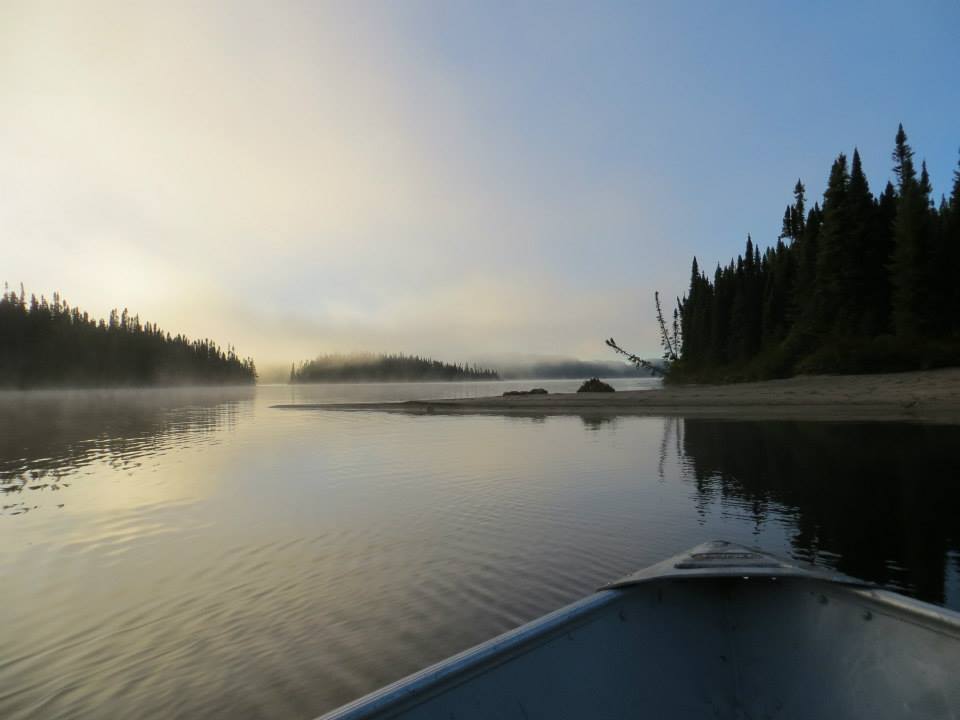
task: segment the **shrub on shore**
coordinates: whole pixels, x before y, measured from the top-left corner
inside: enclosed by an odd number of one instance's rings
[[[543,388],[534,388],[529,390],[513,390],[504,392],[503,395],[505,397],[509,396],[532,395],[544,395],[549,394],[547,390]]]
[[[597,378],[592,378],[585,381],[578,390],[577,393],[592,392],[616,392],[613,387]]]

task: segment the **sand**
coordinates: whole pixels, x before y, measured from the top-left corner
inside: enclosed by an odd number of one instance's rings
[[[940,370],[888,374],[800,376],[789,379],[737,384],[669,386],[656,390],[587,394],[560,394],[380,403],[320,405],[278,405],[277,408],[348,411],[373,411],[414,414],[489,414],[535,416],[558,415],[641,415],[656,416],[673,415],[735,419],[791,419],[859,421],[904,421],[960,424],[960,367]]]

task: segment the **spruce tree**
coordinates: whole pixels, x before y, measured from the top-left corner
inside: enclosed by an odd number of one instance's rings
[[[828,332],[834,330],[838,320],[846,314],[847,297],[845,287],[847,281],[846,272],[847,243],[851,225],[847,200],[850,178],[847,167],[847,160],[845,154],[840,154],[833,163],[824,197],[823,219],[816,261],[816,273],[812,308],[811,329],[815,332]]]
[[[932,188],[925,160],[921,164],[921,172],[919,182],[919,187],[921,194],[924,199],[927,206],[929,207],[933,207],[933,202],[931,197],[932,193]]]
[[[913,164],[913,152],[907,142],[907,137],[902,124],[899,124],[897,133],[895,139],[895,148],[892,155],[895,164],[893,169],[898,181],[898,190],[902,196],[904,188],[916,180],[915,170]]]
[[[789,304],[794,276],[793,255],[782,240],[778,240],[776,247],[768,251],[764,259],[764,281],[761,347],[770,347],[783,339],[786,335],[790,320]]]
[[[845,209],[848,237],[844,244],[842,281],[844,285],[843,290],[842,314],[838,319],[839,330],[851,335],[873,335],[877,330],[879,323],[874,307],[880,298],[877,286],[882,284],[886,275],[886,255],[877,252],[876,239],[873,235],[876,205],[863,170],[859,152],[855,148],[852,159]]]
[[[894,246],[889,268],[893,290],[892,295],[892,315],[894,330],[900,336],[908,338],[926,334],[929,323],[924,311],[928,310],[929,269],[926,242],[928,201],[917,178],[913,162],[913,151],[907,143],[907,137],[901,124],[897,133],[893,155],[895,173],[898,179],[898,197],[893,236]]]
[[[799,178],[794,189],[794,203],[787,206],[782,223],[781,238],[789,238],[794,241],[799,239],[803,231],[805,220],[805,188]]]
[[[687,297],[680,302],[681,318],[682,356],[686,365],[692,367],[701,365],[704,361],[710,336],[710,329],[708,319],[710,296],[709,284],[700,272],[696,257],[692,263],[690,284]]]
[[[873,296],[871,308],[874,325],[873,330],[874,334],[887,334],[893,330],[891,313],[892,297],[892,287],[888,264],[894,250],[893,232],[898,200],[896,191],[892,183],[888,181],[883,192],[877,200],[873,221],[871,251],[876,257],[871,261],[874,266],[879,266],[872,287]]]
[[[941,328],[955,337],[960,335],[960,280],[957,276],[960,271],[960,163],[954,173],[954,180],[950,196],[941,214],[941,231],[942,263],[943,273],[942,277],[943,297],[942,316],[944,320]]]

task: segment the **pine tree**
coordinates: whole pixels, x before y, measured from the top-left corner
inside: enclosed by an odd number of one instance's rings
[[[795,241],[799,239],[803,232],[805,220],[805,188],[799,178],[794,189],[794,203],[787,206],[784,215],[782,223],[781,238],[789,238]]]
[[[792,251],[779,239],[774,250],[768,250],[764,263],[764,285],[762,323],[762,347],[769,347],[783,340],[786,335],[792,319],[789,309],[789,300],[792,295],[795,278],[795,265]]]
[[[794,189],[794,196],[795,200],[792,210],[791,224],[792,228],[792,233],[791,237],[798,238],[803,234],[805,223],[805,188],[800,179],[798,179]]]
[[[824,198],[823,219],[816,261],[816,277],[813,290],[812,320],[811,327],[818,332],[829,332],[835,329],[839,318],[846,314],[846,244],[849,237],[851,225],[847,200],[850,179],[847,168],[847,160],[845,154],[840,154],[833,163]]]
[[[913,152],[907,142],[907,136],[901,123],[895,138],[895,148],[893,152],[892,157],[895,163],[894,168],[894,172],[898,180],[898,191],[902,195],[905,187],[915,182],[916,177],[913,162]]]
[[[682,347],[682,356],[689,365],[697,365],[701,360],[701,347],[706,337],[704,329],[698,326],[703,315],[700,306],[703,301],[700,291],[700,273],[697,258],[693,257],[690,282],[687,297],[680,301],[682,334],[685,340]]]
[[[921,173],[919,181],[919,187],[921,194],[924,199],[927,206],[933,208],[933,202],[931,196],[932,192],[932,188],[925,160],[921,164]]]
[[[950,197],[941,213],[940,231],[940,242],[942,250],[942,258],[941,263],[942,273],[940,277],[942,291],[941,304],[942,330],[955,336],[960,335],[960,280],[957,276],[960,271],[960,163],[954,173],[954,180]]]
[[[878,299],[877,285],[882,283],[886,275],[886,257],[876,252],[875,241],[873,234],[876,205],[863,170],[859,152],[855,148],[852,159],[849,182],[845,203],[845,211],[848,236],[844,244],[841,275],[844,285],[843,292],[842,313],[838,320],[838,328],[846,334],[861,336],[874,334],[878,326],[878,320],[873,309]]]
[[[873,220],[871,248],[868,265],[875,268],[871,289],[872,294],[871,305],[872,315],[868,316],[867,330],[876,334],[886,334],[892,332],[892,285],[888,265],[894,251],[894,240],[893,236],[898,200],[896,190],[891,182],[887,182],[884,191],[877,200]],[[868,323],[872,318],[873,326]]]
[[[893,157],[895,163],[894,171],[898,179],[898,201],[893,235],[894,247],[889,268],[893,287],[892,300],[892,316],[895,333],[903,337],[911,337],[925,334],[929,324],[925,315],[928,305],[929,273],[926,242],[928,200],[917,178],[913,163],[913,151],[907,143],[907,138],[901,124],[898,131]]]

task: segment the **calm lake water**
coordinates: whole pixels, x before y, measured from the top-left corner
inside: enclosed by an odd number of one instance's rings
[[[709,539],[727,539],[826,565],[953,608],[960,608],[960,428],[928,425],[718,421],[647,418],[421,416],[277,410],[274,403],[425,398],[496,394],[508,388],[541,385],[554,391],[575,389],[575,382],[262,387],[251,389],[0,394],[0,717],[219,717],[308,718],[589,593],[600,584]],[[652,386],[651,380],[613,381],[620,387]]]

